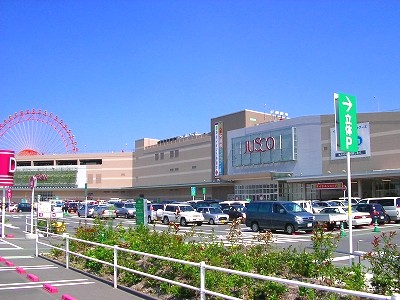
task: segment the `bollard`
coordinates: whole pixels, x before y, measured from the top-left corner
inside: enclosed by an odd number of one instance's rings
[[[343,222],[341,222],[340,227],[340,237],[346,237],[346,234],[344,230],[344,226]]]
[[[378,229],[378,224],[377,219],[375,219],[373,232],[380,232],[379,227]]]

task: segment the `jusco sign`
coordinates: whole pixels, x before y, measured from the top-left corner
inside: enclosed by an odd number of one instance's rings
[[[265,152],[270,150],[275,149],[275,139],[272,137],[266,137],[268,138],[260,137],[255,138],[255,139],[248,141],[245,142],[245,153],[261,152]]]

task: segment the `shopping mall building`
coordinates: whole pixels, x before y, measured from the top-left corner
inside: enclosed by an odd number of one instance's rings
[[[146,138],[135,141],[135,152],[52,154],[32,156],[17,156],[17,169],[14,176],[13,201],[31,198],[29,180],[34,174],[38,179],[34,194],[44,198],[77,199],[108,199],[113,198],[130,199],[143,196],[151,200],[230,199],[286,199],[290,200],[309,199],[334,199],[343,196],[347,184],[348,172],[345,154],[336,150],[335,126],[335,115],[308,116],[292,118],[248,110],[210,119],[210,132],[175,136],[162,140]],[[358,135],[359,151],[351,155],[351,175],[352,195],[362,197],[400,195],[400,112],[358,113]]]

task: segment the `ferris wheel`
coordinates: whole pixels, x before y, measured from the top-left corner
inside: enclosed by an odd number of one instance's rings
[[[77,144],[71,131],[65,123],[58,116],[46,111],[32,109],[12,114],[0,124],[0,149],[7,149],[14,150],[17,155],[35,155],[50,154],[73,153],[78,152]]]

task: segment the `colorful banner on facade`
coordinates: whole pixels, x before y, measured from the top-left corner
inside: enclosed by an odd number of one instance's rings
[[[217,178],[223,175],[224,170],[223,169],[224,160],[223,155],[223,123],[221,122],[215,122],[214,127],[215,142],[214,147],[214,158],[215,156],[214,169],[215,171],[214,176]]]

